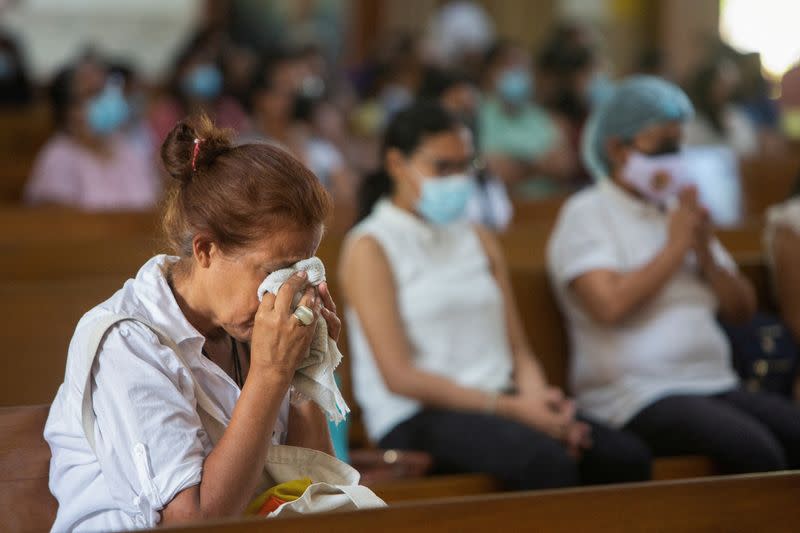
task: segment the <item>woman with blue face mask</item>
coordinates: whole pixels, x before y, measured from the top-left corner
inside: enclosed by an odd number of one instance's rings
[[[438,472],[487,472],[513,490],[576,485],[580,483],[643,480],[649,477],[649,456],[645,446],[631,435],[612,431],[577,417],[574,404],[557,388],[550,386],[527,342],[513,300],[511,285],[499,246],[489,232],[464,221],[465,208],[474,188],[474,151],[469,130],[437,104],[427,102],[398,113],[386,130],[383,146],[384,171],[368,178],[361,195],[363,220],[347,237],[339,270],[346,299],[355,391],[370,438],[384,448],[415,449],[432,453]]]
[[[800,468],[800,408],[781,397],[744,390],[732,366],[731,348],[716,318],[731,322],[747,322],[757,307],[754,291],[713,233],[707,210],[698,201],[697,190],[686,182],[686,163],[681,154],[682,126],[694,113],[688,98],[679,88],[661,78],[639,76],[623,81],[591,117],[584,133],[584,159],[598,183],[572,197],[562,209],[548,248],[548,266],[555,291],[568,321],[572,349],[570,381],[580,408],[609,425],[637,433],[657,455],[703,454],[711,457],[722,472],[737,473]]]
[[[221,65],[226,47],[224,37],[214,30],[201,30],[190,39],[176,57],[168,85],[171,93],[165,98],[154,103],[149,114],[149,119],[155,138],[158,143],[163,141],[176,122],[187,116],[204,113],[211,117],[220,127],[233,129],[238,132],[246,131],[249,127],[247,115],[240,103],[227,92],[226,81]]]
[[[485,156],[490,171],[501,178],[517,195],[530,196],[547,196],[563,187],[559,183],[571,178],[576,171],[574,158],[561,125],[545,110],[534,103],[534,82],[531,72],[529,58],[518,45],[508,42],[498,42],[487,53],[485,69],[486,82],[485,91],[487,96],[481,105],[478,119],[479,143],[481,151]]]
[[[55,204],[93,210],[147,209],[153,207],[160,197],[161,185],[152,160],[146,156],[120,131],[130,116],[130,107],[120,82],[108,74],[106,67],[92,60],[85,60],[77,64],[64,68],[55,77],[49,89],[57,131],[39,153],[25,191],[25,202],[32,205]]]

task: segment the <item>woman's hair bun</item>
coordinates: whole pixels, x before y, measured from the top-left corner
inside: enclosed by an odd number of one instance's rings
[[[210,167],[219,156],[227,152],[233,148],[233,130],[216,128],[207,115],[202,114],[198,116],[182,120],[168,134],[161,148],[161,158],[165,169],[173,178],[185,184],[190,182],[197,174]]]

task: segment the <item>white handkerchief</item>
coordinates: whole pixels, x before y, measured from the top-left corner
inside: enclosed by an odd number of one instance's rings
[[[312,400],[324,411],[330,420],[337,422],[342,421],[350,410],[343,398],[336,384],[333,372],[341,361],[342,355],[335,341],[329,337],[326,320],[320,317],[315,326],[316,330],[309,354],[299,365],[293,378],[292,384],[297,392],[302,396]],[[258,288],[258,297],[260,302],[266,292],[277,294],[280,288],[292,275],[301,270],[308,272],[308,282],[315,287],[325,281],[325,269],[321,260],[315,257],[300,261],[291,267],[271,273]]]

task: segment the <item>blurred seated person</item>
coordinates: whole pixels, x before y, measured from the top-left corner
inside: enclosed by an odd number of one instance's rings
[[[333,195],[338,207],[354,205],[355,178],[342,154],[335,145],[317,133],[310,124],[314,108],[313,102],[302,96],[302,80],[297,79],[298,58],[290,54],[281,54],[274,56],[258,69],[251,86],[250,99],[252,110],[252,128],[241,136],[240,142],[266,141],[279,145],[291,152],[307,166]],[[298,110],[304,115],[297,119],[296,114]]]
[[[547,111],[532,102],[534,88],[528,55],[515,43],[501,41],[493,46],[487,54],[485,70],[486,97],[480,108],[478,127],[480,151],[486,159],[489,171],[500,178],[517,193],[526,196],[546,196],[560,189],[558,182],[568,180],[576,170],[573,155],[562,128]]]
[[[10,35],[0,31],[0,107],[12,107],[28,105],[33,99],[34,93],[22,55],[16,40]]]
[[[137,210],[153,208],[159,200],[162,188],[152,160],[143,156],[134,144],[120,131],[129,117],[130,109],[119,81],[109,75],[106,67],[94,60],[84,60],[57,72],[49,91],[57,131],[39,153],[24,194],[25,202],[30,205],[59,205],[89,210]]]
[[[777,100],[772,97],[773,89],[771,82],[764,76],[760,53],[737,54],[737,64],[741,73],[741,82],[736,98],[745,114],[749,117],[756,128],[762,153],[765,157],[784,155],[786,148],[785,139],[780,131],[780,111]]]
[[[711,457],[724,473],[738,473],[778,470],[800,467],[800,409],[781,396],[743,390],[732,365],[730,346],[716,317],[734,323],[749,321],[756,308],[755,292],[749,282],[740,274],[733,259],[714,236],[707,210],[699,204],[696,189],[683,183],[681,161],[682,125],[693,113],[689,98],[677,87],[660,78],[637,75],[620,84],[609,101],[599,107],[586,126],[584,159],[598,183],[573,196],[561,211],[548,248],[548,268],[559,302],[568,320],[572,350],[571,386],[577,397],[578,407],[597,420],[638,434],[658,456],[701,454]]]
[[[406,32],[400,32],[387,36],[379,45],[372,63],[368,67],[363,90],[364,100],[354,113],[353,118],[356,130],[363,135],[379,135],[385,128],[395,113],[412,105],[425,71],[418,39]]]
[[[772,280],[773,293],[776,298],[782,319],[792,332],[796,341],[800,344],[800,272],[797,267],[800,263],[800,183],[798,183],[792,196],[784,202],[769,209],[767,213],[767,223],[764,236],[765,252]],[[800,375],[794,388],[796,400],[800,400]]]
[[[541,96],[540,100],[543,106],[562,120],[566,127],[565,133],[573,153],[579,153],[581,135],[590,111],[609,97],[615,88],[607,73],[602,70],[597,55],[590,45],[572,40],[566,42],[562,39],[553,39],[542,51],[537,62],[537,75],[547,89]],[[582,166],[576,174],[575,185],[584,185],[592,181],[587,171]]]
[[[245,112],[234,97],[225,94],[225,81],[220,63],[225,45],[225,37],[211,29],[200,31],[190,39],[176,57],[172,71],[171,79],[168,84],[169,94],[154,103],[149,112],[149,119],[157,144],[161,143],[177,122],[187,116],[205,113],[221,128],[230,128],[240,133],[248,129],[248,118]]]
[[[710,63],[697,71],[691,83],[690,92],[696,111],[694,118],[685,124],[685,142],[690,145],[727,145],[741,157],[752,157],[759,153],[759,141],[757,128],[751,119],[734,100],[741,78],[737,66],[730,59],[722,59]]]
[[[470,130],[474,139],[479,138],[477,114],[480,103],[480,90],[466,75],[439,69],[428,69],[418,95],[418,100],[437,102],[446,110],[461,120]],[[470,221],[483,225],[491,229],[501,231],[507,228],[512,219],[513,209],[505,184],[485,168],[481,167],[476,176],[477,187],[467,207],[467,216]]]
[[[155,154],[156,146],[153,132],[147,119],[148,103],[148,93],[144,83],[130,64],[123,62],[116,62],[109,65],[109,77],[120,85],[129,108],[128,117],[121,128],[122,133],[139,151],[143,158],[155,160]]]
[[[550,385],[525,336],[501,248],[490,232],[464,220],[464,211],[472,189],[474,151],[470,132],[461,122],[434,103],[421,103],[397,114],[385,133],[383,151],[384,171],[365,183],[361,194],[362,214],[369,214],[347,237],[338,271],[346,298],[355,396],[361,407],[369,437],[382,448],[415,449],[432,453],[439,473],[483,472],[493,475],[511,489],[531,489],[593,483],[644,480],[649,477],[650,463],[648,448],[630,433],[613,431],[576,415],[574,403],[559,389]]]

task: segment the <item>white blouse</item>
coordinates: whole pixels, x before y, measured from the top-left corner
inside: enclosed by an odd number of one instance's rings
[[[151,259],[112,297],[87,313],[77,326],[69,351],[65,378],[52,405],[44,435],[51,448],[50,488],[60,505],[52,531],[111,531],[154,527],[160,520],[159,512],[182,490],[200,483],[204,460],[214,447],[198,416],[191,376],[172,351],[161,343],[148,327],[135,322],[123,322],[110,329],[98,352],[92,371],[92,403],[96,416],[95,438],[97,454],[93,453],[84,434],[81,419],[81,384],[77,380],[78,365],[85,355],[76,352],[91,333],[86,325],[105,312],[138,317],[164,331],[179,347],[197,383],[230,419],[240,392],[238,386],[221,368],[200,353],[206,339],[184,318],[165,277],[165,266],[178,258],[161,255]],[[287,393],[272,438],[274,443],[285,443],[289,406]]]
[[[729,343],[716,320],[717,300],[712,290],[699,274],[695,255],[688,252],[683,265],[654,297],[621,324],[610,326],[597,323],[585,310],[569,287],[572,281],[589,272],[603,269],[625,272],[636,270],[651,261],[665,246],[668,236],[668,215],[652,205],[638,200],[606,180],[573,196],[562,209],[548,247],[548,269],[556,294],[568,321],[571,350],[570,385],[581,411],[596,420],[617,427],[623,426],[644,407],[659,399],[672,394],[711,394],[736,387],[738,379],[732,367]],[[726,269],[736,270],[735,263],[718,241],[714,240],[711,250],[717,262]]]
[[[451,379],[462,386],[498,392],[510,387],[513,362],[506,323],[503,295],[490,270],[489,260],[473,227],[468,222],[458,222],[442,228],[432,226],[384,199],[349,235],[350,241],[366,236],[374,238],[384,251],[392,271],[402,325],[412,348],[413,364],[419,369]],[[346,311],[352,360],[354,394],[361,407],[368,436],[376,443],[400,423],[416,414],[422,407],[417,401],[390,392],[377,366],[355,311],[349,307]]]

